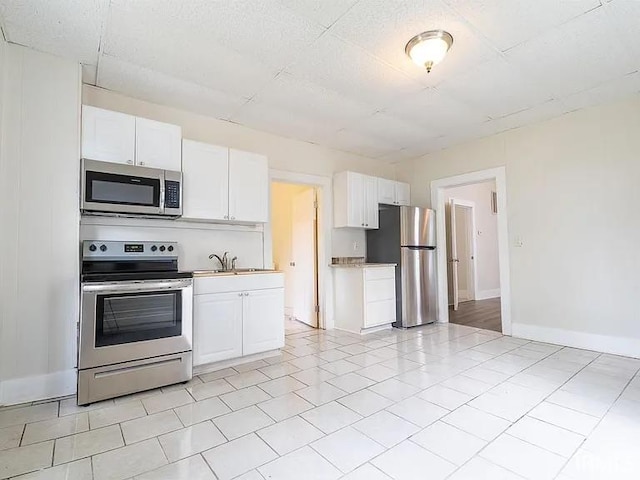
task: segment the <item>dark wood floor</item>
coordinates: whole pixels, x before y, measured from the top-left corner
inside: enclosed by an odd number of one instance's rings
[[[459,308],[456,312],[451,305],[449,308],[449,321],[452,323],[501,332],[501,305],[500,298],[464,302],[459,304]]]

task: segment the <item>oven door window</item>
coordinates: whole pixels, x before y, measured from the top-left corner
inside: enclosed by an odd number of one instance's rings
[[[139,177],[91,171],[86,171],[86,185],[85,200],[89,202],[138,206],[160,207],[160,189],[161,183],[159,178],[153,178]]]
[[[175,292],[150,292],[131,294],[98,295],[96,309],[96,330],[95,347],[102,347],[178,336],[182,335],[182,294],[179,290]]]

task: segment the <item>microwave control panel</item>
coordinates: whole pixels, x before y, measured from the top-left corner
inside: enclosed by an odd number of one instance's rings
[[[165,208],[180,208],[180,182],[167,180],[165,182]]]

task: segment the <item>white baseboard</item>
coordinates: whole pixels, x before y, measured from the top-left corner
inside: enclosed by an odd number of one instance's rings
[[[512,326],[512,336],[525,339],[595,351],[598,352],[631,357],[640,358],[640,339],[634,338],[619,337],[575,331],[549,327],[544,327],[525,324],[514,324]]]
[[[48,374],[31,376],[15,379],[5,380],[0,383],[0,405],[10,405],[61,397],[75,394],[77,389],[77,372],[75,368],[69,370],[61,371]]]
[[[476,300],[482,300],[494,298],[497,298],[501,296],[501,292],[499,287],[498,289],[484,290],[479,290],[476,294]]]

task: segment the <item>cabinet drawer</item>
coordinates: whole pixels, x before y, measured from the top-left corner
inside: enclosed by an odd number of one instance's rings
[[[365,328],[396,322],[395,298],[391,300],[386,300],[366,303],[365,314],[364,324]]]
[[[377,267],[365,268],[365,280],[369,281],[370,280],[385,279],[390,278],[395,279],[395,267],[392,266],[388,267]]]
[[[277,288],[284,288],[284,275],[280,273],[268,273],[266,274],[236,275],[238,276],[229,275],[206,277],[198,277],[194,278],[194,295],[229,292],[239,292],[244,291]]]
[[[385,300],[391,300],[395,299],[395,278],[383,278],[385,279],[369,280],[365,282],[365,303],[373,302]]]

